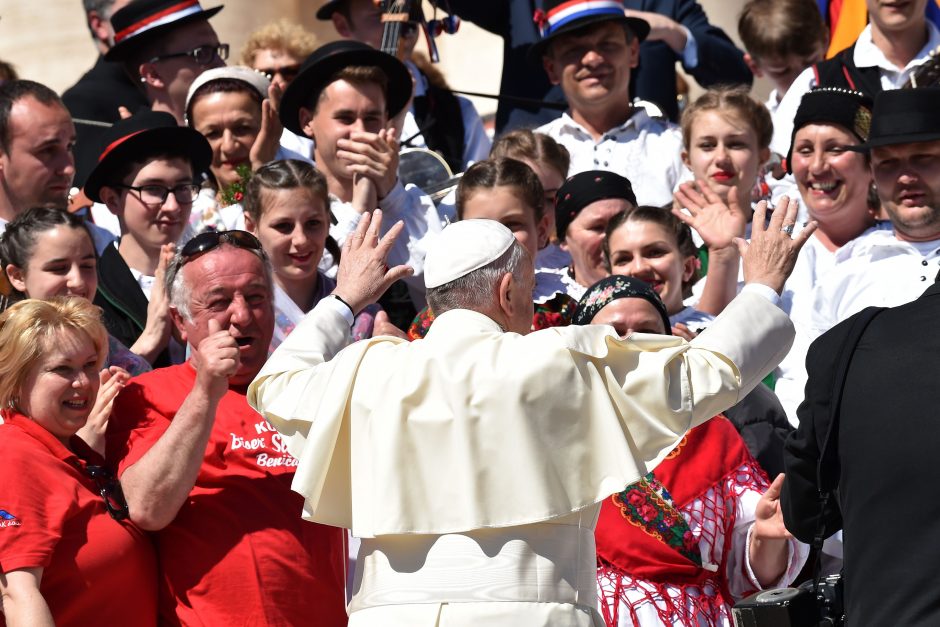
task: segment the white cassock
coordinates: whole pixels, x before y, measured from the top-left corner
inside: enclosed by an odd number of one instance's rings
[[[322,301],[280,346],[248,389],[248,401],[283,434],[291,453],[300,461],[292,487],[305,497],[304,519],[349,528],[362,539],[350,609],[350,626],[417,627],[604,626],[597,609],[594,527],[600,502],[651,470],[691,428],[739,401],[786,355],[794,334],[788,317],[764,296],[745,289],[705,331],[690,343],[675,337],[636,334],[621,342],[609,326],[553,328],[525,335],[503,332],[490,318],[469,310],[453,310],[437,317],[425,339],[410,343],[387,337],[360,341],[330,357],[348,342],[348,325],[332,298]]]

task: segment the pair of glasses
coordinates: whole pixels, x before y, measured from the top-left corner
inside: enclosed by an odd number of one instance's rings
[[[299,74],[301,66],[300,64],[294,64],[275,68],[257,68],[257,71],[268,78],[268,79],[273,81],[275,75],[280,75],[284,81],[290,82]]]
[[[148,63],[152,63],[173,58],[190,57],[200,66],[206,66],[213,62],[217,57],[223,61],[227,59],[229,54],[229,44],[204,44],[184,52],[170,53],[156,56],[150,59]]]
[[[199,185],[192,183],[181,184],[171,188],[166,186],[154,184],[138,186],[121,185],[117,187],[135,192],[139,200],[143,203],[149,205],[161,205],[165,203],[170,193],[172,193],[179,204],[191,204],[197,196],[200,189]]]
[[[107,510],[114,520],[123,520],[129,517],[129,509],[119,481],[106,468],[95,465],[87,465],[84,470],[94,481],[96,488],[103,499]]]
[[[225,243],[229,244],[242,249],[261,251],[262,246],[259,240],[249,232],[238,230],[230,230],[226,231],[206,231],[194,237],[185,244],[180,253],[184,264],[198,256],[214,249]]]

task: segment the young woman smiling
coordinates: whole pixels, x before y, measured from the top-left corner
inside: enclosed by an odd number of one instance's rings
[[[878,202],[871,192],[872,178],[868,155],[855,148],[867,140],[873,102],[863,94],[846,90],[822,88],[809,92],[803,97],[796,115],[787,165],[794,177],[809,215],[819,226],[802,250],[782,295],[781,305],[789,314],[798,330],[797,338],[790,353],[779,366],[775,389],[792,423],[796,424],[796,410],[802,400],[806,377],[805,358],[814,316],[814,288],[836,265],[870,242],[884,236],[893,237],[890,232],[874,228]]]
[[[98,261],[92,239],[82,219],[63,210],[50,208],[33,208],[21,214],[10,223],[0,239],[0,261],[14,291],[10,298],[16,302],[27,298],[47,300],[57,297],[74,296],[90,301],[94,299],[98,287],[97,265]],[[93,449],[103,453],[103,438],[110,414],[112,401],[131,377],[152,370],[148,361],[127,348],[113,336],[108,335],[106,365],[99,373],[101,388],[87,422],[77,433]]]
[[[328,234],[330,218],[326,178],[315,168],[305,161],[287,160],[273,162],[259,168],[248,183],[244,198],[244,218],[246,229],[258,237],[273,266],[275,304],[275,329],[270,349],[274,350],[319,300],[332,292],[336,283],[317,268],[326,249],[338,262],[339,250]],[[352,330],[354,339],[371,337],[376,309],[372,306],[360,313]]]
[[[704,241],[695,217],[708,207],[715,214],[725,214],[719,240],[704,243],[707,247],[709,296],[702,294],[697,305],[703,311],[717,315],[737,293],[740,261],[736,247],[731,244],[732,237],[747,237],[752,213],[752,202],[762,166],[770,157],[769,145],[773,131],[771,117],[766,108],[750,96],[747,89],[742,87],[719,87],[707,91],[685,110],[681,119],[684,147],[682,157],[695,181],[681,184],[675,194],[677,209],[684,208],[689,213],[676,213],[677,217],[691,226]]]

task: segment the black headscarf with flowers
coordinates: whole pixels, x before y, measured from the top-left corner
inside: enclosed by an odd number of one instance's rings
[[[576,325],[589,325],[593,319],[607,304],[622,298],[640,298],[646,300],[654,306],[662,318],[666,334],[671,335],[671,325],[666,307],[659,296],[649,284],[636,278],[620,275],[612,275],[602,279],[587,289],[579,302],[573,322]]]

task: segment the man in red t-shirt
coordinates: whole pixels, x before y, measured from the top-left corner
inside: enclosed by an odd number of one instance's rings
[[[108,428],[108,460],[116,464],[133,522],[155,532],[162,575],[160,610],[162,623],[192,625],[315,625],[329,627],[346,624],[344,577],[344,530],[302,521],[303,498],[289,490],[297,462],[288,454],[279,434],[245,402],[246,388],[265,361],[274,326],[270,267],[258,241],[246,232],[205,233],[191,240],[174,258],[165,274],[174,322],[192,348],[192,358],[184,364],[156,370],[133,379],[116,400]],[[368,286],[358,290],[378,294],[403,273],[385,270],[384,257],[400,230],[398,225],[377,245],[359,255],[347,246],[337,285]],[[380,220],[362,219],[356,242],[376,242]],[[343,299],[326,298],[327,303],[351,324],[353,316]],[[336,333],[336,352],[349,341],[349,334]]]

